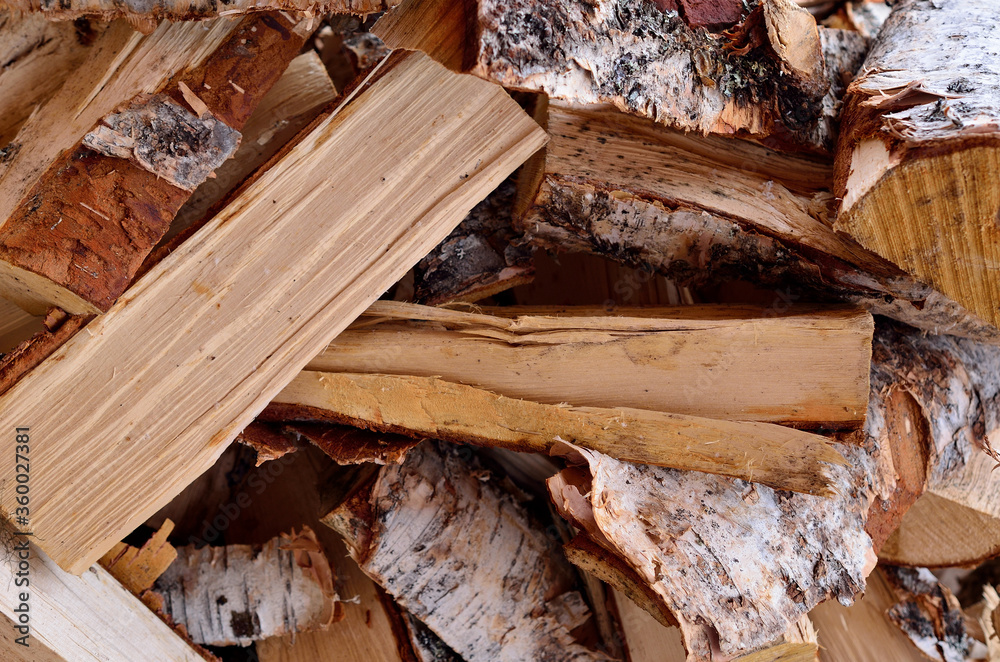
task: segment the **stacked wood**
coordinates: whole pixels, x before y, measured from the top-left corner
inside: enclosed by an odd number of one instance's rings
[[[50,20],[66,20],[90,16],[106,21],[123,17],[140,27],[155,26],[158,19],[185,20],[209,19],[219,16],[265,11],[302,12],[317,15],[333,12],[364,14],[383,11],[396,4],[399,0],[323,0],[316,2],[305,0],[276,0],[267,2],[242,0],[226,3],[221,10],[217,3],[204,0],[193,2],[164,2],[151,5],[125,0],[71,0],[67,2],[54,3],[47,0],[4,0],[4,5],[19,12],[32,12],[41,14]]]

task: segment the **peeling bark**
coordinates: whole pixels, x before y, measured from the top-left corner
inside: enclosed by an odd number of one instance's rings
[[[791,623],[822,601],[833,597],[848,605],[863,587],[875,561],[870,539],[864,531],[864,515],[870,499],[868,472],[873,468],[868,450],[843,447],[855,463],[853,471],[842,467],[837,473],[838,496],[828,499],[786,493],[728,478],[625,463],[594,452],[567,446],[566,453],[584,466],[570,468],[548,481],[551,496],[563,515],[631,569],[680,626],[690,660],[722,660],[760,648],[783,634]]]
[[[607,660],[605,656],[575,643],[569,633],[590,616],[580,594],[573,590],[572,570],[558,551],[557,542],[533,525],[524,509],[474,461],[462,458],[467,451],[427,442],[410,452],[403,464],[387,466],[323,519],[346,539],[351,554],[362,569],[468,662],[542,660]]]
[[[927,657],[938,662],[964,662],[969,659],[973,641],[966,631],[964,621],[965,617],[958,601],[948,588],[938,583],[937,578],[926,569],[910,569],[886,567],[882,571],[900,600],[887,611],[887,617],[906,634],[917,648]]]
[[[303,547],[294,535],[271,540],[263,546],[237,545],[196,549],[192,546],[178,548],[178,558],[156,582],[155,591],[163,595],[165,613],[185,627],[194,641],[201,644],[246,646],[254,641],[268,637],[323,628],[333,622],[337,597],[333,589],[330,567],[321,551],[311,550],[306,559],[301,558]],[[315,541],[315,536],[307,527],[303,534]]]
[[[108,552],[99,562],[105,569],[135,595],[141,598],[145,592],[151,589],[157,578],[162,575],[178,556],[177,550],[166,540],[175,525],[168,518],[156,533],[139,549],[124,543],[119,543]]]

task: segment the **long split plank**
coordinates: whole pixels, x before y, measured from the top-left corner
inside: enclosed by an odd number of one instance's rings
[[[401,52],[386,58],[364,83],[252,182],[219,214],[132,287],[107,314],[95,320],[0,398],[0,429],[30,426],[33,440],[32,526],[43,548],[66,570],[81,572],[212,464],[241,429],[342,329],[453,229],[471,208],[545,142],[544,132],[499,88],[471,77],[451,73],[422,54]],[[6,513],[14,511],[13,491],[2,498]],[[13,483],[12,465],[0,476]]]

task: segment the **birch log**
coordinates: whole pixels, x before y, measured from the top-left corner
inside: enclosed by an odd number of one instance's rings
[[[330,13],[353,13],[362,15],[384,11],[396,4],[399,0],[264,0],[235,0],[222,5],[210,0],[198,0],[183,2],[176,0],[160,0],[154,3],[143,0],[64,0],[57,2],[50,0],[3,0],[3,4],[17,11],[43,14],[49,20],[68,20],[90,15],[105,22],[117,18],[126,18],[137,24],[142,25],[162,19],[173,21],[187,21],[195,19],[208,19],[220,16],[266,11],[280,11],[318,15]]]
[[[779,423],[801,428],[858,428],[863,422],[869,395],[871,317],[863,311],[847,307],[797,306],[785,312],[746,306],[694,306],[618,308],[613,316],[595,307],[506,307],[464,312],[380,300],[310,363],[306,369],[327,372],[374,373],[434,377],[540,403],[610,408],[623,407],[718,419]],[[826,349],[820,357],[814,350],[820,345]]]
[[[658,127],[648,121],[600,110],[575,108],[555,101],[537,108],[536,117],[553,137],[546,149],[535,156],[520,179],[516,222],[532,242],[556,251],[588,251],[661,273],[685,286],[742,278],[766,287],[794,288],[793,297],[808,292],[840,298],[933,332],[948,332],[1000,343],[1000,330],[953,300],[832,230],[829,163],[774,151],[749,142],[689,136]]]
[[[548,480],[550,493],[559,511],[634,575],[656,610],[679,624],[689,660],[727,659],[759,649],[783,634],[791,624],[817,604],[833,597],[848,605],[865,586],[865,578],[876,563],[870,540],[864,529],[864,516],[870,498],[867,474],[873,462],[865,449],[852,449],[856,476],[843,467],[837,471],[838,496],[831,499],[786,493],[732,479],[622,462],[595,452],[566,445],[565,451],[576,465]]]
[[[383,466],[373,480],[361,486],[323,520],[345,538],[351,555],[365,572],[468,662],[542,660],[607,660],[605,656],[575,643],[569,632],[586,621],[590,614],[580,594],[573,590],[572,569],[559,552],[557,542],[532,523],[523,507],[461,449],[428,442],[410,452],[402,465]]]
[[[176,212],[198,186],[237,149],[241,130],[252,111],[298,52],[307,34],[305,23],[277,14],[257,14],[238,22],[223,18],[206,25],[187,23],[165,24],[145,38],[120,22],[104,32],[72,79],[27,122],[7,149],[11,154],[0,170],[0,293],[36,315],[55,305],[72,314],[105,312],[129,284],[148,253],[165,233]]]
[[[551,97],[578,104],[611,104],[621,111],[651,119],[672,128],[687,131],[768,138],[781,144],[804,145],[816,150],[829,150],[833,142],[823,117],[833,108],[823,100],[840,71],[828,71],[823,39],[811,15],[788,0],[765,0],[747,3],[687,3],[679,14],[676,4],[626,0],[558,2],[554,0],[481,1],[478,8],[477,43],[472,50],[473,72],[513,88],[546,93]],[[705,31],[705,25],[690,25],[699,17],[689,4],[710,12],[713,4],[735,10]],[[853,37],[843,36],[827,41],[832,51],[849,45]],[[842,58],[831,55],[831,64]],[[717,28],[731,28],[723,35]]]
[[[419,53],[392,54],[375,73],[271,162],[229,205],[147,274],[107,313],[90,324],[0,398],[0,425],[28,426],[47,443],[39,448],[32,480],[38,495],[32,521],[42,544],[58,562],[79,573],[210,466],[230,442],[316,353],[457,225],[470,209],[542,144],[545,135],[500,88],[470,76],[455,75]],[[49,405],[52,392],[66,393],[59,411]],[[3,494],[5,511],[13,512],[13,492]],[[71,506],[84,500],[89,505],[84,513]]]
[[[843,200],[836,227],[855,238],[859,243],[927,283],[993,325],[1000,321],[1000,240],[996,230],[1000,209],[1000,72],[1000,57],[995,46],[994,26],[1000,17],[1000,8],[989,0],[902,0],[895,3],[893,11],[877,37],[860,76],[850,86],[845,100],[844,129],[837,153],[837,194]]]

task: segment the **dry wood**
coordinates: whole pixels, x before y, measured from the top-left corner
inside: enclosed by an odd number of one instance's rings
[[[950,662],[968,659],[973,643],[964,625],[965,617],[958,601],[949,589],[938,582],[936,577],[925,568],[915,569],[886,567],[883,571],[884,576],[896,595],[896,600],[886,613],[887,618],[904,632],[913,644],[929,659],[939,662]]]
[[[880,568],[868,577],[865,594],[852,605],[846,607],[835,601],[829,601],[819,605],[810,612],[809,617],[817,629],[823,662],[923,662],[927,661],[904,633],[888,619],[886,613],[898,600]]]
[[[811,15],[786,0],[765,0],[747,5],[753,10],[744,15],[743,4],[735,2],[737,23],[726,34],[707,32],[689,24],[694,16],[638,0],[603,0],[593,3],[561,3],[550,0],[519,0],[515,2],[480,1],[473,71],[513,88],[541,92],[572,103],[610,103],[623,112],[645,117],[679,130],[757,137],[824,150],[833,146],[826,117],[834,108],[823,100],[840,71],[827,71],[827,65],[843,60],[835,51],[846,47],[857,51],[850,37],[822,38]]]
[[[928,2],[921,0],[899,0],[874,43],[861,75],[851,85],[845,101],[844,129],[837,156],[838,194],[843,200],[836,227],[856,239],[859,243],[927,283],[993,325],[1000,321],[1000,282],[995,276],[1000,268],[1000,241],[994,232],[1000,208],[1000,141],[1000,68],[993,29],[998,14],[996,4],[989,0]]]
[[[51,0],[3,0],[3,5],[19,11],[40,13],[50,20],[67,20],[90,15],[105,21],[123,17],[140,26],[164,18],[173,21],[199,19],[266,11],[279,11],[320,15],[333,12],[363,14],[381,12],[396,4],[398,0],[235,0],[220,5],[210,0],[199,0],[184,2],[175,0],[153,3],[136,0],[69,0],[56,3]]]
[[[699,473],[630,464],[567,444],[564,451],[583,466],[569,468],[547,482],[559,511],[603,548],[611,563],[623,564],[633,573],[648,600],[655,601],[654,616],[666,610],[680,626],[690,660],[708,660],[752,652],[785,633],[786,628],[818,603],[834,597],[848,604],[861,589],[875,562],[870,540],[862,528],[869,498],[866,478],[853,477],[844,467],[836,471],[838,495],[831,499],[777,492],[766,487]],[[866,450],[845,448],[861,476],[874,468]]]
[[[146,38],[119,23],[104,32],[74,77],[27,122],[7,149],[12,156],[0,169],[0,293],[37,315],[55,304],[73,315],[106,311],[129,284],[145,257],[166,231],[175,213],[196,187],[236,150],[242,127],[253,110],[303,44],[306,24],[279,14],[259,14],[241,21],[220,18],[210,24],[164,24]]]
[[[297,450],[296,444],[273,425],[258,421],[254,421],[241,431],[235,440],[254,449],[257,457],[256,463],[258,467],[265,462],[277,459]]]
[[[623,460],[733,476],[789,490],[814,494],[829,494],[835,468],[845,461],[823,436],[766,423],[725,421],[622,407],[614,409],[543,404],[501,396],[485,390],[428,377],[421,377],[304,371],[272,400],[279,405],[304,406],[326,411],[332,420],[368,429],[520,451],[547,453],[560,441],[569,441]]]
[[[688,306],[614,310],[614,316],[593,307],[547,308],[506,307],[474,313],[389,302],[377,302],[308,365],[306,369],[327,372],[375,373],[433,377],[486,389],[505,396],[549,404],[569,403],[593,407],[625,407],[719,419],[783,423],[801,427],[853,428],[861,425],[867,408],[872,320],[868,313],[852,308],[798,306],[784,313],[748,306]]]
[[[136,596],[142,596],[177,558],[177,550],[166,540],[175,525],[168,518],[157,531],[140,549],[122,542],[118,543],[101,558],[99,563],[126,588]]]
[[[553,137],[548,146],[534,158],[519,182],[517,222],[532,242],[557,251],[589,251],[659,272],[685,286],[742,278],[765,286],[794,287],[783,307],[808,292],[842,298],[927,330],[965,335],[1000,343],[1000,331],[954,301],[841,236],[830,227],[829,163],[773,151],[749,142],[691,136],[662,129],[651,122],[601,110],[581,109],[554,102],[538,107],[536,115]]]
[[[2,152],[37,106],[48,100],[83,62],[94,40],[106,27],[101,24],[89,24],[52,23],[35,14],[25,14],[7,9],[0,9],[0,62],[4,63],[0,76],[0,87],[5,91],[0,100],[0,153],[6,158],[7,152]]]
[[[215,177],[204,181],[180,209],[163,241],[167,241],[205,217],[211,207],[219,202],[250,174],[269,159],[304,127],[309,124],[336,95],[332,82],[317,54],[312,50],[293,59],[281,77],[263,97],[243,128],[240,146],[232,157],[215,171]]]
[[[467,53],[471,53],[475,38],[474,29],[477,3],[473,0],[404,0],[381,17],[372,30],[391,49],[401,48],[423,51],[452,70],[462,71],[466,63]]]
[[[590,613],[578,592],[572,590],[572,569],[558,553],[557,542],[532,523],[522,506],[461,449],[428,442],[410,452],[402,465],[383,466],[375,477],[357,488],[323,520],[342,535],[362,569],[468,662],[484,660],[606,660],[603,655],[575,643],[569,632],[586,621]]]
[[[888,324],[879,326],[873,346],[872,392],[877,393],[891,390],[907,394],[917,406],[907,405],[914,420],[910,430],[921,437],[927,459],[916,453],[916,467],[905,472],[913,476],[918,495],[920,478],[926,479],[926,491],[903,516],[900,526],[880,550],[880,558],[893,564],[936,567],[977,563],[1000,552],[1000,507],[995,497],[1000,476],[993,470],[996,465],[991,444],[1000,428],[1000,378],[1000,350],[993,346],[947,336],[930,336]],[[927,466],[925,475],[920,477],[919,464]]]
[[[0,655],[4,660],[32,662],[60,662],[64,660],[103,662],[110,660],[169,660],[179,662],[202,662],[206,659],[175,633],[101,566],[93,566],[78,577],[65,572],[34,544],[29,544],[30,635],[28,649],[14,641],[21,633],[17,632],[20,589],[15,584],[18,552],[14,550],[14,560],[0,563],[0,581],[7,588],[0,599],[0,631]],[[4,545],[17,544],[5,528]]]
[[[142,278],[123,299],[15,385],[0,400],[0,422],[29,427],[48,443],[39,448],[32,480],[38,495],[33,512],[34,531],[56,561],[79,573],[212,463],[238,433],[336,334],[460,222],[467,212],[544,142],[544,134],[501,89],[475,78],[451,73],[419,53],[403,53],[388,58],[377,72],[252,182],[223,211]],[[54,411],[48,398],[61,392],[63,407]],[[12,510],[13,493],[3,495],[6,511]],[[89,505],[83,514],[70,506],[83,501]],[[338,167],[317,167],[334,156]]]
[[[41,316],[32,316],[11,302],[0,298],[0,354],[6,355],[16,348],[23,342],[27,341],[36,334],[46,330]]]
[[[155,591],[163,595],[165,612],[176,622],[184,626],[196,643],[222,646],[238,644],[244,646],[263,638],[324,628],[332,622],[338,598],[333,588],[331,568],[313,533],[308,529],[298,536],[276,538],[259,547],[248,545],[230,545],[223,547],[179,547],[177,559],[156,582]],[[308,544],[308,553],[306,560],[300,558]]]
[[[381,464],[399,464],[409,450],[420,441],[402,435],[386,434],[378,434],[354,428],[311,422],[301,422],[284,426],[285,429],[311,442],[337,463],[343,465],[368,463]]]

